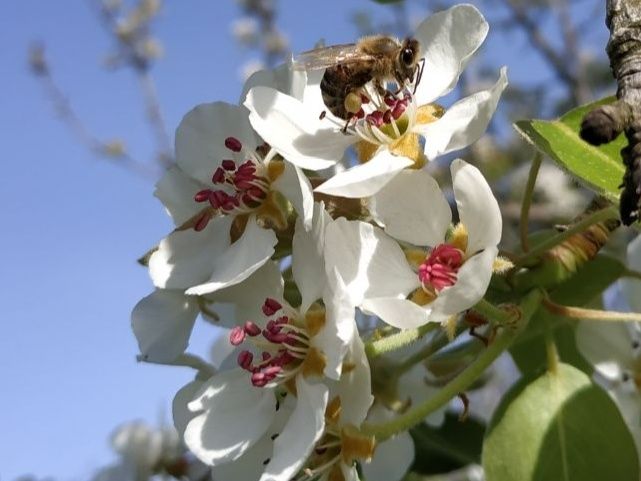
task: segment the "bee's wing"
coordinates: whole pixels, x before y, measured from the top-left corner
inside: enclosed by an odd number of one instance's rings
[[[374,57],[361,51],[356,44],[342,44],[319,48],[304,52],[295,58],[293,65],[295,69],[302,70],[314,70],[327,68],[339,64],[343,64],[366,60],[372,60]]]

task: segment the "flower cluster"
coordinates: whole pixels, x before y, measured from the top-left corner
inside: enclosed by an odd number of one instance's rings
[[[199,370],[196,378],[177,393],[173,405],[174,422],[190,452],[212,467],[215,479],[272,480],[357,480],[359,464],[368,479],[389,481],[400,480],[413,460],[412,440],[406,432],[378,441],[363,424],[392,418],[427,392],[425,366],[393,371],[397,360],[383,356],[371,364],[365,352],[372,322],[382,329],[413,329],[432,323],[447,325],[483,298],[496,264],[502,224],[497,202],[479,169],[457,158],[450,165],[457,214],[427,167],[436,157],[468,146],[484,133],[508,80],[503,68],[495,85],[444,108],[433,101],[453,90],[464,67],[486,37],[488,25],[475,7],[463,4],[432,16],[420,24],[413,36],[420,44],[425,76],[388,88],[367,84],[360,89],[361,109],[346,123],[325,110],[319,85],[321,72],[307,72],[294,63],[254,74],[246,83],[240,106],[219,102],[197,106],[183,118],[176,135],[176,163],[157,184],[156,193],[176,225],[151,253],[147,262],[155,290],[136,305],[131,318],[143,361],[189,365]],[[220,327],[211,364],[185,351],[198,314]],[[439,423],[443,415],[438,413],[426,422]]]

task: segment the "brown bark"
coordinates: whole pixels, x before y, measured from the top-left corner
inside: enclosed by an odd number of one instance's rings
[[[623,224],[629,225],[638,220],[641,197],[641,0],[608,0],[606,6],[606,24],[610,31],[610,38],[606,48],[613,74],[617,82],[617,102],[594,109],[585,116],[581,128],[581,138],[594,145],[599,145],[613,140],[624,131],[629,144],[620,151],[626,168],[622,185],[623,189],[620,199],[620,213]]]

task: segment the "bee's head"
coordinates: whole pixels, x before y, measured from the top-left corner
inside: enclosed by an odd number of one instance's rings
[[[413,77],[417,70],[417,66],[420,59],[420,45],[417,39],[411,38],[406,38],[403,42],[395,66],[397,79],[412,81]]]

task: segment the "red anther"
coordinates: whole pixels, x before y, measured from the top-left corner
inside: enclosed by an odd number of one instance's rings
[[[272,357],[270,353],[266,351],[263,351],[261,356],[263,361],[267,361],[271,359],[271,357]]]
[[[268,381],[264,373],[260,372],[257,372],[252,374],[251,379],[252,385],[256,386],[257,387],[262,387],[266,385]]]
[[[361,94],[360,97],[362,105],[363,104],[368,104],[370,102],[370,98],[366,95],[365,94]]]
[[[406,109],[406,106],[401,102],[400,102],[393,108],[392,113],[392,117],[396,120],[402,116]]]
[[[225,139],[225,147],[234,152],[240,152],[242,148],[242,146],[241,142],[237,139],[233,137],[229,137]]]
[[[384,99],[385,104],[391,107],[396,105],[397,101],[397,99],[389,94],[385,96]]]
[[[356,117],[358,119],[363,119],[365,117],[365,113],[363,109],[362,108],[353,116]]]
[[[437,291],[455,284],[457,279],[457,274],[464,261],[463,256],[463,252],[455,247],[448,244],[441,244],[434,248],[427,259],[419,266],[418,273],[419,280],[424,284],[430,285]]]
[[[276,313],[276,312],[282,308],[282,306],[279,302],[272,298],[266,298],[266,299],[262,307],[262,312],[267,316],[271,316]]]
[[[281,366],[275,365],[271,365],[262,370],[263,373],[268,377],[273,378],[274,377],[281,372],[282,372],[283,368]]]
[[[218,167],[212,176],[212,181],[214,184],[223,183],[225,179],[225,174],[224,170],[220,167]]]
[[[246,370],[249,370],[251,366],[253,359],[253,355],[250,351],[246,350],[242,350],[239,354],[237,358],[237,362],[240,367]]]
[[[209,198],[210,203],[214,208],[218,209],[222,207],[228,200],[229,195],[223,191],[219,190],[217,191],[211,191]]]
[[[226,159],[228,160],[223,160],[221,164],[222,168],[227,171],[232,171],[236,170],[236,165],[234,161],[232,160]]]
[[[365,120],[372,125],[379,127],[383,124],[383,113],[380,111],[375,111],[365,116]]]
[[[276,321],[279,324],[288,324],[289,322],[289,318],[286,316],[281,316],[277,318]]]
[[[237,173],[245,173],[245,172],[249,173],[253,173],[257,170],[252,160],[247,160],[239,166],[237,170]]]
[[[269,320],[266,326],[266,330],[270,332],[272,334],[277,334],[281,331],[282,327],[283,326],[273,320]]]
[[[246,335],[246,334],[243,328],[239,326],[235,326],[231,331],[229,337],[230,343],[235,346],[241,345],[244,340]]]
[[[263,336],[269,341],[275,344],[282,344],[288,337],[289,336],[285,333],[274,333],[265,329],[265,330],[262,331]]]
[[[194,226],[194,230],[198,232],[199,232],[205,229],[208,224],[208,223],[211,218],[211,214],[206,212],[197,220]]]
[[[390,124],[392,120],[392,114],[390,110],[389,109],[385,111],[383,115],[383,123],[388,124]]]
[[[261,333],[261,329],[258,325],[251,321],[246,321],[243,326],[244,332],[248,335],[252,337],[254,337],[260,334]]]
[[[202,202],[208,201],[210,197],[211,191],[210,189],[204,189],[206,190],[202,190],[195,194],[194,198],[195,202],[201,203]]]

